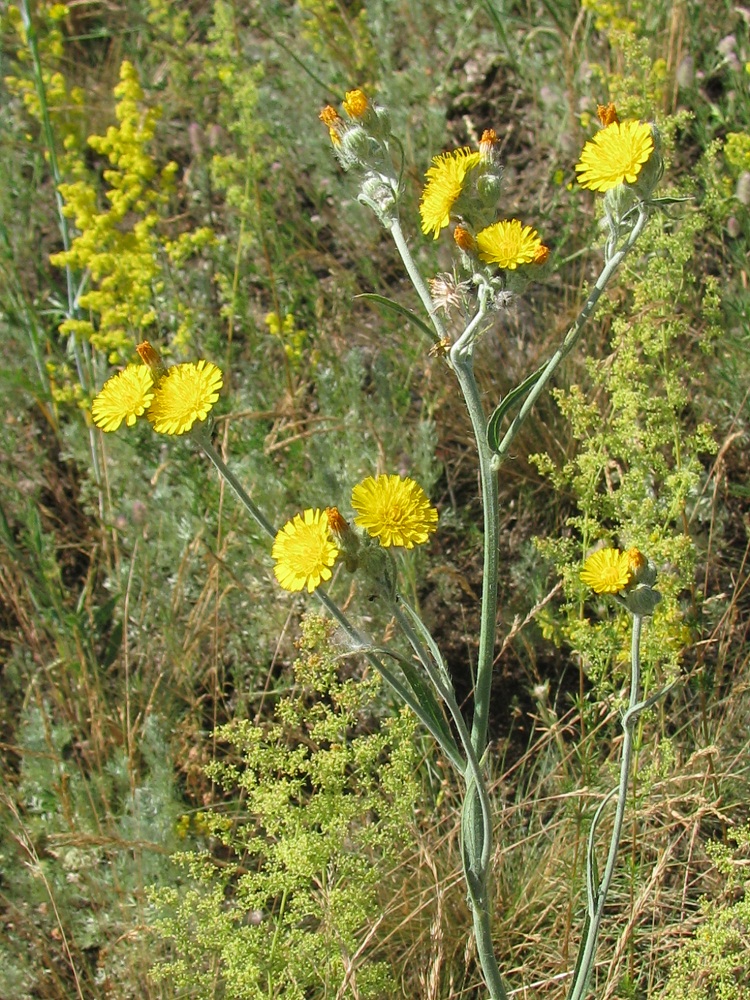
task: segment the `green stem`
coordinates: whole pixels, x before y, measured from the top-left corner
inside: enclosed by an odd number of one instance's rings
[[[612,255],[603,268],[594,287],[576,320],[566,335],[561,345],[548,362],[501,441],[492,460],[493,469],[498,470],[506,459],[511,445],[545,387],[560,364],[576,345],[586,322],[591,315],[601,295],[614,274],[634,245],[644,229],[649,217],[648,207],[641,203],[638,208],[638,218],[623,247]]]
[[[450,359],[469,413],[479,458],[484,530],[484,556],[479,645],[474,696],[474,711],[470,741],[474,758],[478,763],[486,751],[497,614],[499,558],[499,496],[497,476],[492,466],[493,456],[487,441],[487,422],[473,368],[473,350],[476,336],[488,307],[489,289],[481,288],[478,311],[451,349]],[[485,781],[477,762],[477,779],[464,772],[467,779],[462,815],[462,861],[471,903],[473,923],[478,955],[491,1000],[507,1000],[493,948],[489,891],[489,867],[492,850],[492,827]],[[390,228],[408,274],[440,338],[445,338],[445,331],[425,283],[411,255],[397,219]]]
[[[631,643],[631,674],[629,706],[622,719],[623,743],[618,787],[608,794],[596,811],[589,835],[587,857],[587,928],[580,950],[567,1000],[582,1000],[586,995],[589,980],[594,964],[597,942],[609,890],[614,873],[624,822],[633,753],[635,728],[640,715],[658,701],[671,689],[672,685],[657,692],[643,701],[639,701],[641,672],[640,667],[640,650],[643,616],[634,614],[633,619]],[[617,799],[613,828],[604,873],[596,889],[595,838],[598,824],[605,808],[616,791]]]
[[[436,691],[445,703],[454,721],[466,758],[466,766],[463,772],[466,790],[462,814],[461,840],[464,871],[471,904],[473,925],[478,955],[488,989],[492,1000],[506,1000],[507,996],[495,955],[492,937],[490,875],[492,836],[492,816],[490,798],[483,772],[468,729],[448,678],[447,671],[435,643],[421,619],[401,596],[392,607],[396,619],[423,665]],[[402,606],[426,638],[432,655],[426,650],[401,610]]]
[[[487,742],[492,673],[493,672],[498,593],[499,553],[499,493],[497,476],[492,467],[492,454],[487,443],[486,420],[473,369],[473,359],[470,354],[467,358],[453,358],[454,369],[466,403],[475,436],[479,459],[481,488],[483,505],[484,555],[479,644],[474,697],[474,714],[472,724],[472,743],[479,757],[483,755]]]
[[[390,226],[390,230],[406,271],[440,339],[447,339],[446,331],[427,286],[412,256],[403,233],[399,219],[394,219]]]

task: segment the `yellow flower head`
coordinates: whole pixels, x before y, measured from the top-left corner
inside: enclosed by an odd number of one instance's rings
[[[150,370],[140,365],[130,365],[122,371],[108,380],[92,403],[91,412],[94,423],[106,432],[116,431],[124,419],[127,426],[132,426],[136,421],[148,408],[153,398],[153,378]]]
[[[523,226],[520,221],[514,219],[496,222],[477,233],[476,241],[479,258],[486,263],[496,264],[502,269],[515,270],[519,265],[539,262],[543,254],[544,247],[537,232],[530,226]]]
[[[613,548],[604,548],[592,553],[586,560],[580,575],[581,580],[597,593],[606,593],[615,594],[627,588],[632,581],[633,575],[630,554]]]
[[[146,414],[156,432],[172,435],[181,435],[190,430],[196,420],[205,420],[213,405],[218,399],[223,382],[221,370],[211,362],[201,360],[196,363],[179,364],[169,368],[154,391],[154,397]]]
[[[643,166],[654,152],[654,140],[650,124],[629,120],[621,123],[615,121],[603,128],[584,146],[579,163],[575,166],[581,186],[597,191],[605,192],[625,182],[635,183]]]
[[[358,515],[355,519],[355,523],[366,530],[369,535],[378,538],[383,547],[394,545],[412,549],[414,545],[426,542],[430,533],[436,530],[438,518],[437,510],[433,507],[423,489],[414,480],[396,475],[381,475],[376,478],[368,477],[354,487],[352,494],[352,506]]]
[[[331,578],[331,569],[339,553],[339,549],[331,535],[327,512],[316,508],[306,510],[286,523],[276,536],[272,550],[272,556],[276,562],[274,573],[281,587],[291,592],[301,591],[305,586],[310,594],[324,581]]]
[[[368,99],[362,90],[357,89],[346,92],[343,104],[344,110],[349,117],[353,119],[360,119],[364,117],[370,105]]]
[[[480,161],[480,154],[466,147],[441,154],[433,158],[432,165],[426,172],[427,183],[424,189],[419,207],[422,223],[422,231],[426,235],[432,232],[436,240],[441,230],[449,225],[451,209],[462,192],[466,176]]]

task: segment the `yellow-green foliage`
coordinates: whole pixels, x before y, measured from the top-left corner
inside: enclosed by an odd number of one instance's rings
[[[164,289],[163,269],[166,258],[179,264],[214,238],[207,228],[184,234],[172,242],[157,233],[178,166],[172,161],[160,170],[149,148],[161,113],[158,107],[144,107],[144,96],[135,68],[126,60],[120,68],[120,81],[115,88],[117,126],[111,126],[104,136],[90,136],[88,145],[111,164],[103,173],[109,207],[100,209],[98,185],[85,178],[59,186],[65,202],[64,214],[73,219],[79,232],[68,250],[50,256],[53,264],[87,273],[93,287],[79,296],[78,305],[98,316],[98,323],[69,316],[60,326],[60,334],[72,334],[90,341],[93,347],[106,352],[112,364],[132,354],[133,347],[158,320],[155,299]]]
[[[28,114],[38,123],[42,124],[45,112],[62,148],[58,153],[61,172],[72,174],[79,170],[83,138],[85,94],[80,86],[71,86],[61,70],[64,53],[64,37],[60,26],[68,14],[67,4],[46,2],[36,5],[34,19],[41,77],[40,81],[35,78],[33,63],[26,30],[18,5],[10,4],[0,19],[0,35],[10,34],[17,43],[13,55],[18,71],[2,78],[10,93],[20,97]],[[43,95],[39,92],[39,81],[42,87]]]
[[[308,341],[307,331],[296,326],[295,318],[293,313],[286,313],[282,320],[276,312],[266,314],[265,322],[272,336],[278,338],[282,345],[286,356],[292,366],[296,367],[303,359]]]
[[[360,951],[366,929],[383,910],[387,872],[393,867],[403,835],[408,831],[417,790],[415,776],[418,763],[414,718],[404,712],[369,731],[367,723],[379,685],[377,677],[339,680],[339,663],[331,644],[333,623],[311,614],[304,620],[293,693],[279,700],[276,722],[263,725],[246,720],[219,729],[217,736],[233,750],[227,759],[210,764],[208,774],[240,803],[236,810],[201,814],[201,823],[236,861],[216,866],[208,854],[182,854],[178,859],[195,881],[187,891],[161,890],[155,898],[162,908],[156,930],[171,942],[174,958],[156,972],[196,997],[231,996],[238,999],[282,996],[295,1000],[334,996],[349,974],[359,997],[380,1000],[393,994],[392,972],[373,955],[374,944]]]
[[[367,20],[366,4],[360,2],[344,5],[332,0],[298,0],[299,7],[305,18],[303,33],[315,52],[343,68],[351,86],[372,86],[375,82],[372,78],[376,63],[375,52]]]
[[[728,879],[723,901],[705,899],[702,905],[703,920],[694,936],[680,948],[673,960],[674,964],[665,987],[658,996],[659,1000],[750,1000],[750,897],[747,893],[746,865],[750,840],[750,827],[743,827],[729,833],[729,840],[735,844],[734,850],[724,843],[709,845],[717,867]],[[734,902],[725,902],[737,897],[737,893],[744,893],[744,897]]]
[[[576,455],[559,467],[545,454],[533,459],[559,490],[574,494],[579,512],[568,519],[570,535],[538,542],[539,548],[553,559],[563,576],[567,598],[561,625],[548,619],[544,626],[548,636],[569,642],[582,654],[589,675],[598,682],[614,673],[618,680],[628,659],[629,623],[627,613],[615,614],[604,598],[593,599],[588,614],[582,614],[583,602],[588,595],[579,578],[581,560],[588,550],[600,541],[639,548],[658,568],[657,586],[663,596],[644,638],[644,661],[652,671],[672,673],[691,634],[684,624],[684,601],[699,598],[693,587],[694,548],[688,527],[704,473],[698,456],[715,450],[710,427],[701,424],[686,432],[685,423],[694,375],[686,359],[685,344],[694,314],[703,312],[705,339],[709,341],[717,318],[718,298],[716,283],[709,278],[702,289],[694,289],[687,266],[704,221],[697,213],[685,217],[677,227],[655,216],[639,248],[648,258],[642,280],[633,282],[627,309],[614,311],[612,354],[603,360],[590,359],[587,366],[595,392],[587,395],[578,385],[555,395],[579,445]]]
[[[750,170],[750,134],[743,132],[731,132],[727,134],[724,150],[724,156],[730,168],[733,177],[737,177],[744,171]]]

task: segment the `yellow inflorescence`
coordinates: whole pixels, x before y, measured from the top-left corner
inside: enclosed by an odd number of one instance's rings
[[[367,112],[370,105],[366,96],[362,90],[356,89],[346,93],[343,103],[343,107],[348,116],[354,120],[363,118]]]
[[[148,408],[153,398],[153,378],[149,368],[141,365],[130,365],[121,372],[109,379],[92,403],[91,411],[94,424],[106,432],[116,431],[124,420],[127,426],[132,426],[136,421]]]
[[[324,581],[331,578],[331,569],[340,551],[332,536],[327,513],[323,510],[309,508],[286,523],[276,536],[272,550],[272,556],[276,562],[274,573],[281,587],[291,592],[307,589],[310,594]]]
[[[222,372],[216,365],[205,360],[168,367],[164,365],[159,353],[145,340],[137,349],[144,365],[130,365],[121,372],[109,379],[92,403],[91,412],[95,424],[106,432],[117,431],[123,420],[131,427],[144,412],[157,433],[180,435],[188,432],[196,421],[204,421],[218,398],[223,382]]]
[[[486,263],[495,264],[504,269],[513,270],[520,265],[534,263],[543,263],[548,254],[547,248],[543,245],[537,232],[530,226],[523,226],[520,221],[514,219],[497,222],[480,231],[475,239],[479,258]]]
[[[575,166],[581,186],[597,191],[605,192],[623,183],[635,183],[643,166],[654,152],[654,142],[651,125],[633,120],[622,122],[615,121],[603,128],[584,146],[579,163]]]
[[[586,560],[580,574],[581,580],[597,593],[605,593],[616,594],[626,589],[631,583],[633,579],[633,573],[630,551],[624,552],[614,548],[605,548],[592,553]]]
[[[218,398],[223,382],[221,370],[211,362],[201,360],[196,363],[179,364],[169,368],[154,390],[154,397],[146,413],[156,432],[171,435],[182,435],[191,429],[196,420],[204,421]]]
[[[419,207],[422,224],[422,232],[426,235],[432,234],[436,240],[441,230],[449,225],[451,210],[462,192],[468,173],[480,163],[480,152],[472,152],[469,148],[463,148],[441,154],[433,158],[432,165],[426,172],[427,183],[424,189]]]
[[[426,542],[430,534],[437,529],[438,515],[421,486],[411,479],[393,475],[381,475],[376,478],[368,477],[353,488],[351,505],[358,515],[355,519],[355,523],[366,530],[369,535],[378,539],[382,547],[401,546],[411,549],[414,545]]]

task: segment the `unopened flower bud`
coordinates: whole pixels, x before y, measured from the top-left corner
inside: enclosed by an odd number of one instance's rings
[[[395,196],[393,190],[385,180],[377,174],[370,172],[365,176],[360,189],[359,200],[370,207],[376,214],[381,222],[387,229],[395,222]]]
[[[498,137],[494,129],[486,129],[482,134],[479,146],[480,158],[480,162],[487,165],[494,165],[497,161],[497,149],[499,142]]]
[[[633,584],[640,584],[652,586],[656,579],[656,570],[643,553],[634,546],[626,550],[626,554]]]
[[[661,598],[660,592],[645,584],[640,584],[615,596],[615,599],[629,610],[633,615],[646,616],[652,615]]]
[[[382,140],[388,139],[391,135],[392,130],[390,113],[388,109],[380,106],[374,106],[374,119],[369,123],[374,136]]]
[[[493,172],[484,173],[477,178],[476,187],[477,192],[482,202],[486,206],[495,206],[502,192],[501,167],[496,167]]]
[[[331,106],[327,104],[321,111],[319,115],[320,120],[328,127],[331,140],[334,146],[338,146],[346,127],[344,121],[335,109]]]
[[[648,200],[663,175],[664,165],[661,153],[661,139],[656,125],[650,124],[654,145],[654,149],[646,163],[642,167],[633,188],[644,201]]]
[[[362,126],[356,125],[347,128],[341,138],[341,147],[340,152],[343,160],[345,158],[349,159],[353,162],[366,160],[370,152],[370,140],[366,131]]]
[[[470,253],[476,251],[476,243],[474,238],[468,230],[462,226],[458,225],[455,229],[453,234],[456,245],[466,253]]]
[[[619,121],[614,103],[611,102],[606,105],[597,105],[597,115],[601,123],[602,127],[606,127],[611,124]]]
[[[360,540],[336,506],[325,508],[325,513],[328,523],[329,530],[339,548],[345,567],[349,572],[353,572],[357,569]]]
[[[147,341],[143,341],[141,344],[137,345],[136,350],[140,357],[142,362],[150,368],[155,386],[167,373],[167,367],[164,363],[158,351]]]

